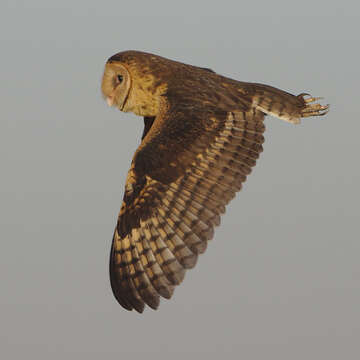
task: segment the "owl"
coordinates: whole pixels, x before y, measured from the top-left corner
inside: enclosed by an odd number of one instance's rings
[[[161,297],[168,299],[173,295],[174,287],[183,281],[186,270],[194,267],[200,254],[206,250],[207,244],[214,236],[214,228],[219,225],[226,206],[235,196],[250,173],[263,149],[264,117],[270,115],[294,124],[299,124],[301,118],[325,115],[329,106],[316,103],[317,99],[305,93],[296,96],[268,85],[237,81],[220,75],[209,69],[185,64],[148,53],[136,51],[126,51],[115,54],[107,60],[102,80],[101,90],[109,106],[113,106],[124,112],[131,112],[144,118],[144,129],[139,146],[135,153],[127,176],[123,200],[113,238],[109,264],[111,286],[116,299],[124,309],[142,312],[147,304],[152,309],[158,309]]]

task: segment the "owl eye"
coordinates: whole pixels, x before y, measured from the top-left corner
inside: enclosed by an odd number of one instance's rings
[[[120,84],[123,80],[123,76],[121,75],[117,75],[117,79],[119,82]]]

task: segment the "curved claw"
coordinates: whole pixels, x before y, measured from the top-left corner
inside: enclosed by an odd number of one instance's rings
[[[325,105],[315,104],[310,104],[312,105],[308,105],[302,110],[301,115],[303,117],[318,116],[322,116],[328,113],[330,104]]]
[[[301,117],[320,116],[322,116],[326,114],[329,110],[329,104],[325,105],[322,105],[318,103],[314,103],[315,101],[323,99],[322,97],[314,97],[311,95],[307,93],[302,93],[297,96],[302,99],[303,99],[305,105],[301,111]]]
[[[305,99],[303,98],[306,96],[310,96],[311,98],[311,94],[307,93],[299,93],[301,94],[297,95],[297,97]]]
[[[323,97],[311,97],[306,99],[304,98],[305,103],[309,103],[319,100],[323,99]]]
[[[302,93],[297,96],[298,97],[299,97],[303,99],[305,103],[309,103],[319,100],[323,99],[323,97],[313,97],[311,94],[307,93]],[[306,98],[307,95],[310,98]]]

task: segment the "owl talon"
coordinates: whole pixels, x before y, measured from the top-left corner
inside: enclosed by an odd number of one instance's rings
[[[298,97],[303,99],[306,102],[304,103],[308,103],[315,102],[315,101],[323,99],[323,97],[312,97],[311,94],[307,93],[302,93],[298,95]],[[305,97],[309,96],[308,97],[308,98]]]
[[[309,94],[307,93],[303,93],[298,95],[298,97],[303,99],[305,103],[305,107],[302,109],[301,113],[301,117],[320,116],[322,116],[328,113],[329,109],[329,104],[325,105],[317,104],[319,103],[314,103],[315,101],[323,99],[322,97],[313,97]]]
[[[321,116],[325,115],[328,113],[329,109],[329,104],[325,105],[315,104],[311,104],[313,105],[308,105],[302,110],[301,115],[302,117]]]
[[[303,100],[307,103],[315,102],[315,101],[323,99],[323,97],[311,97]]]

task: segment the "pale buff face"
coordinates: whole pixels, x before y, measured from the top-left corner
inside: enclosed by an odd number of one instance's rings
[[[129,94],[131,86],[131,78],[129,73],[125,66],[119,63],[107,63],[104,72],[103,76],[101,89],[104,96],[109,106],[116,106],[119,110],[123,110]]]
[[[156,116],[159,111],[160,102],[162,99],[162,95],[166,92],[167,86],[165,82],[158,84],[154,75],[150,74],[144,74],[133,64],[132,66],[116,61],[109,61],[105,66],[101,87],[103,95],[106,100],[108,105],[116,107],[120,110],[126,112],[132,112],[140,116]]]

